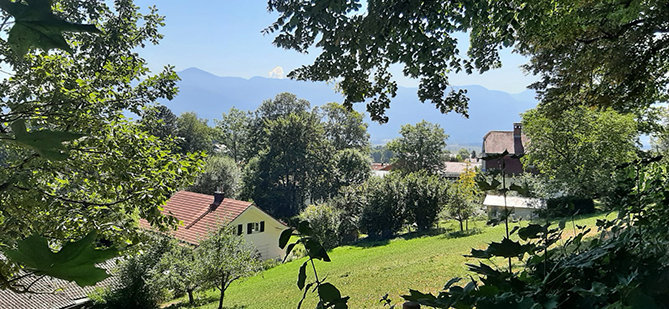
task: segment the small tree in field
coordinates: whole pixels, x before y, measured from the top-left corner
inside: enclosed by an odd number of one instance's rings
[[[164,254],[154,269],[153,280],[153,285],[167,288],[172,291],[177,295],[188,294],[190,304],[194,303],[193,291],[199,287],[198,268],[200,264],[198,260],[196,260],[193,248],[187,245],[179,245],[175,240],[171,244],[171,249]]]
[[[198,264],[199,282],[203,288],[217,288],[220,292],[219,304],[218,308],[221,309],[224,297],[225,291],[234,280],[249,276],[260,270],[261,266],[255,250],[252,245],[246,243],[242,237],[234,234],[232,229],[228,228],[221,228],[215,232],[211,233],[208,238],[200,242],[199,246],[195,251],[195,256]]]
[[[474,207],[480,198],[481,193],[476,184],[475,179],[476,174],[474,170],[467,168],[459,177],[459,178],[450,188],[448,204],[448,208],[449,216],[460,222],[460,231],[464,231],[463,223],[466,223],[466,227],[468,231],[468,220],[474,213]]]

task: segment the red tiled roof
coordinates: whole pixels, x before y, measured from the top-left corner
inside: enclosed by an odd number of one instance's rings
[[[372,163],[372,170],[377,171],[388,171],[392,170],[392,164],[386,163]]]
[[[211,210],[210,207],[214,201],[214,196],[185,191],[179,191],[171,197],[163,208],[163,214],[171,215],[183,222],[172,235],[178,239],[193,244],[199,244],[200,240],[206,238],[209,231],[228,224],[249,208],[254,203],[235,200],[226,198],[216,207]],[[141,228],[151,228],[147,221],[142,219],[140,223]]]
[[[489,131],[483,138],[484,142],[483,149],[484,153],[492,154],[493,153],[503,153],[506,149],[510,154],[514,154],[514,140],[513,131]],[[521,133],[521,141],[524,146],[527,145],[528,139],[526,135]]]

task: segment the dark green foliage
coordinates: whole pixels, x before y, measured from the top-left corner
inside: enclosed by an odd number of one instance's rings
[[[382,145],[384,146],[376,146],[372,147],[371,152],[371,156],[374,163],[390,163],[394,157],[394,153],[390,150],[388,149],[387,145]]]
[[[442,179],[438,176],[431,176],[424,172],[417,172],[406,175],[403,179],[406,187],[406,194],[404,198],[406,202],[406,218],[408,223],[415,223],[419,231],[424,231],[432,228],[437,221],[440,212],[446,199],[446,185]]]
[[[402,125],[400,131],[401,137],[395,139],[387,144],[388,149],[394,153],[394,157],[392,161],[394,168],[404,173],[408,173],[420,171],[425,171],[431,174],[437,174],[442,170],[445,159],[445,149],[448,136],[440,126],[424,120],[414,125]]]
[[[320,109],[323,119],[323,124],[327,138],[335,150],[338,151],[349,149],[354,149],[363,152],[367,152],[369,148],[369,133],[367,133],[368,124],[363,121],[363,114],[359,113],[355,110],[349,109],[337,103],[332,102],[320,107]]]
[[[382,178],[372,178],[368,181],[366,191],[366,203],[361,212],[360,226],[361,231],[367,234],[372,238],[390,238],[402,228],[406,220],[406,185],[402,180],[401,174],[396,173],[392,173]]]
[[[144,251],[140,254],[128,257],[122,261],[116,275],[120,281],[119,286],[111,286],[105,289],[99,301],[95,304],[94,308],[106,309],[125,308],[149,309],[158,308],[158,302],[165,300],[162,290],[165,287],[152,284],[151,276],[154,274],[154,268],[159,262],[162,256],[171,249],[171,244],[169,239],[162,237],[156,237],[144,244],[143,247]]]
[[[593,200],[588,198],[570,197],[560,197],[546,200],[546,215],[553,217],[561,217],[570,216],[578,214],[587,214],[594,213],[595,209]]]
[[[212,153],[214,148],[214,130],[208,126],[206,119],[198,118],[194,112],[187,112],[180,115],[177,120],[177,127],[176,136],[178,137],[179,143],[178,143],[182,153],[194,153],[203,151],[207,153]]]
[[[334,168],[334,174],[329,180],[333,187],[330,191],[332,194],[336,194],[342,187],[359,185],[365,182],[371,175],[371,161],[367,155],[356,149],[352,148],[338,151],[333,158]]]
[[[139,122],[142,126],[142,128],[150,134],[164,140],[170,140],[170,137],[176,136],[178,131],[177,121],[178,117],[167,107],[163,105],[158,105],[156,106],[147,107],[143,112],[141,120]]]

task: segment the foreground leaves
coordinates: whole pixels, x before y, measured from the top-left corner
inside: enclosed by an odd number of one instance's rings
[[[0,2],[0,8],[6,11],[14,17],[15,23],[9,33],[8,41],[12,50],[19,56],[23,56],[33,47],[39,48],[46,51],[57,48],[70,52],[73,52],[63,36],[63,32],[78,32],[101,33],[95,25],[70,23],[54,15],[51,6],[52,4],[50,0],[26,0],[27,5],[17,2],[12,2],[8,0],[4,0]]]
[[[100,263],[117,256],[119,252],[114,248],[99,250],[95,249],[94,242],[97,236],[97,232],[91,232],[86,237],[74,242],[69,242],[64,245],[60,251],[54,252],[50,249],[47,239],[40,236],[34,235],[18,242],[17,250],[3,250],[6,255],[11,259],[22,264],[25,268],[34,272],[40,275],[45,275],[70,281],[74,281],[81,286],[92,286],[110,276],[105,270],[95,266],[96,263]]]
[[[14,134],[13,142],[33,150],[41,156],[49,160],[60,161],[67,159],[70,153],[64,143],[77,139],[84,136],[83,134],[61,131],[46,130],[32,131],[27,131],[25,120],[20,119],[12,123],[11,127]]]

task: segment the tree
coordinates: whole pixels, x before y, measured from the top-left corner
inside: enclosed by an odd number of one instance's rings
[[[204,172],[197,177],[192,185],[187,188],[190,191],[209,195],[219,191],[223,193],[225,198],[236,198],[239,193],[241,185],[241,171],[233,159],[226,156],[214,155],[208,157],[205,162]]]
[[[391,237],[401,230],[406,220],[406,189],[406,185],[402,180],[402,176],[398,173],[391,173],[384,177],[372,177],[366,184],[365,200],[366,202],[362,209],[359,222],[361,231],[367,233],[370,238],[379,238],[386,239]]]
[[[415,223],[419,231],[425,231],[430,229],[437,222],[439,214],[442,208],[445,196],[446,185],[439,176],[426,174],[425,170],[408,174],[402,180],[406,187],[406,194],[404,197],[407,214],[407,221],[411,223]]]
[[[470,153],[467,149],[463,148],[461,148],[458,152],[458,153],[463,160],[466,159],[470,158]]]
[[[463,90],[446,92],[450,88],[447,72],[482,72],[501,67],[499,52],[502,48],[513,47],[514,51],[531,58],[525,70],[542,77],[533,87],[538,90],[544,104],[553,105],[557,111],[572,105],[610,106],[620,111],[647,107],[656,102],[666,102],[669,67],[665,55],[669,49],[666,33],[667,9],[660,0],[607,2],[562,0],[516,1],[444,1],[426,2],[416,5],[410,1],[373,1],[364,6],[367,12],[361,12],[361,1],[337,3],[328,0],[308,1],[270,0],[267,9],[280,13],[277,21],[265,29],[265,33],[277,32],[273,43],[279,47],[304,52],[315,46],[322,49],[312,64],[303,66],[289,73],[290,78],[321,81],[340,80],[339,86],[346,96],[344,105],[350,107],[353,103],[367,101],[367,108],[373,120],[384,122],[388,120],[384,114],[396,92],[397,86],[388,70],[391,65],[401,65],[405,76],[420,79],[418,94],[421,101],[432,101],[442,113],[453,111],[466,115],[468,101]],[[468,32],[470,46],[466,56],[460,55],[457,33]]]
[[[476,154],[477,155],[475,150],[472,150],[470,158],[476,158]]]
[[[180,115],[177,120],[177,135],[180,141],[179,145],[183,153],[191,153],[203,151],[207,153],[213,153],[213,148],[214,132],[212,128],[207,125],[207,120],[196,117],[198,116],[193,112],[185,112]]]
[[[371,156],[373,160],[373,162],[378,163],[389,163],[391,162],[394,155],[387,147],[387,145],[380,145],[372,147],[371,154]]]
[[[178,128],[177,125],[177,116],[167,107],[163,105],[150,106],[144,110],[140,121],[142,128],[150,134],[161,139],[167,139],[170,137],[176,136]]]
[[[331,190],[331,195],[337,194],[342,187],[363,184],[371,175],[371,162],[368,156],[356,149],[345,149],[336,153],[333,159],[334,163],[334,174],[330,181],[333,186]]]
[[[467,223],[466,226],[468,231],[468,221],[474,213],[474,208],[476,204],[481,202],[481,193],[475,180],[476,176],[476,173],[473,169],[467,168],[459,177],[457,181],[450,186],[448,194],[449,195],[447,208],[450,217],[456,220],[460,223],[460,231],[464,231],[463,223]]]
[[[258,256],[254,247],[244,241],[243,236],[237,236],[232,229],[226,228],[221,228],[214,232],[210,233],[209,237],[201,242],[195,251],[196,258],[199,265],[199,281],[203,288],[215,288],[220,291],[219,304],[218,308],[223,309],[222,304],[226,290],[232,282],[241,278],[249,276],[260,270],[261,266]]]
[[[57,247],[97,231],[96,246],[125,246],[138,243],[141,239],[137,233],[137,218],[143,218],[163,229],[176,224],[176,220],[162,215],[159,208],[179,186],[190,181],[200,165],[199,156],[170,154],[170,144],[147,134],[136,124],[127,122],[122,115],[127,110],[139,114],[142,108],[160,98],[171,99],[176,93],[176,74],[170,66],[155,75],[150,75],[146,63],[136,52],[147,43],[157,43],[161,37],[158,28],[163,25],[163,18],[153,9],[142,14],[132,1],[118,1],[110,8],[106,2],[94,1],[73,2],[57,1],[52,7],[48,1],[11,2],[0,1],[3,20],[14,20],[0,26],[2,31],[12,30],[0,42],[3,65],[12,68],[13,76],[0,82],[4,97],[0,103],[0,145],[3,155],[0,176],[0,198],[2,205],[0,240],[4,249],[16,248],[17,241],[35,235],[48,238],[51,245]],[[12,277],[25,260],[12,260],[0,262],[0,287],[24,291],[30,286],[16,286]],[[39,272],[52,266],[48,263],[24,269]],[[43,23],[39,31],[25,25]],[[67,23],[94,22],[96,26]],[[63,38],[62,29],[83,32],[67,33]],[[38,47],[46,52],[33,52]]]
[[[191,305],[194,304],[193,292],[201,285],[198,277],[200,264],[196,259],[194,249],[188,245],[179,243],[173,239],[170,245],[169,249],[160,257],[158,262],[153,268],[150,276],[152,280],[150,285],[168,289],[174,292],[177,296],[187,294]]]
[[[402,136],[391,141],[387,146],[395,155],[392,161],[395,167],[403,172],[407,173],[424,170],[431,174],[435,174],[440,171],[446,159],[444,154],[444,150],[448,136],[438,124],[433,124],[424,120],[414,125],[409,124],[401,126],[400,133]]]
[[[575,107],[563,112],[558,119],[550,118],[543,109],[530,110],[523,114],[523,129],[530,142],[526,148],[526,156],[523,160],[525,166],[532,166],[548,179],[553,192],[561,192],[568,195],[593,198],[613,188],[611,175],[617,165],[628,162],[636,158],[636,145],[638,138],[637,126],[633,115],[624,115],[611,110],[598,111],[583,107]]]
[[[321,113],[323,117],[323,125],[325,132],[327,138],[336,151],[340,151],[346,149],[356,149],[362,152],[369,152],[369,135],[367,132],[368,125],[363,120],[363,115],[354,110],[350,110],[339,104],[333,102],[320,107]]]
[[[249,152],[250,133],[252,121],[252,116],[251,112],[245,112],[233,107],[226,114],[224,113],[221,120],[215,120],[217,132],[221,139],[220,141],[225,147],[225,152],[233,158],[235,162],[245,162],[249,159],[251,155]]]
[[[310,196],[314,199],[325,198],[329,192],[329,180],[326,171],[330,163],[328,156],[330,149],[324,137],[323,130],[317,115],[309,112],[301,112],[289,114],[272,120],[264,120],[265,131],[263,135],[265,140],[264,147],[258,155],[257,159],[249,161],[245,178],[245,191],[252,200],[260,207],[276,217],[283,218],[289,218],[298,214],[305,206],[306,199]]]

